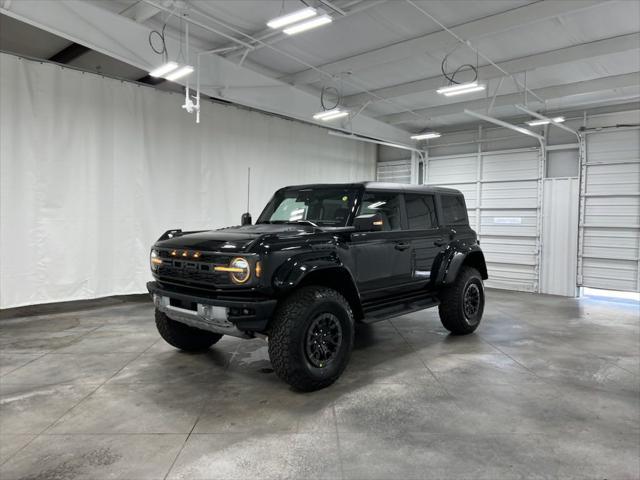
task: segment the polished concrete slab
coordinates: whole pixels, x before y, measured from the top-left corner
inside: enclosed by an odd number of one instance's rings
[[[439,479],[583,478],[640,479],[640,307],[637,303],[565,298],[490,290],[484,321],[475,335],[451,338],[441,326],[435,310],[416,313],[369,326],[359,326],[352,361],[342,377],[333,387],[314,393],[299,394],[277,379],[270,366],[265,341],[225,338],[204,355],[180,353],[162,341],[155,330],[151,303],[132,300],[37,316],[6,317],[0,320],[0,477],[4,479],[245,479],[250,478]]]

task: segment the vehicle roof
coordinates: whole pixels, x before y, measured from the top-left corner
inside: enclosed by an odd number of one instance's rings
[[[333,183],[335,184],[326,183],[295,185],[284,187],[284,189],[324,188],[363,188],[366,190],[387,191],[424,194],[431,193],[438,193],[461,194],[459,190],[450,188],[421,185],[393,183],[368,181],[345,183]]]

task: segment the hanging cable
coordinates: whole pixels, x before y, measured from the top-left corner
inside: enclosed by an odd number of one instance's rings
[[[462,83],[473,82],[478,79],[478,67],[468,63],[461,65],[450,73],[447,72],[447,61],[450,55],[454,53],[458,49],[455,49],[449,53],[445,55],[441,63],[441,71],[446,80],[451,84],[458,84]],[[474,78],[471,80],[467,80],[463,82],[458,81],[454,78],[458,73],[471,70],[474,74]]]
[[[340,92],[337,87],[331,86],[324,86],[321,91],[320,100],[321,106],[325,111],[334,109],[338,107],[341,102],[342,96]],[[327,96],[331,95],[335,95],[335,102],[328,103]]]

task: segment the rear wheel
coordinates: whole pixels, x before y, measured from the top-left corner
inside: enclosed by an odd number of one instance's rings
[[[171,345],[179,349],[190,352],[194,352],[205,351],[221,339],[223,335],[210,332],[189,326],[171,319],[164,313],[156,309],[155,314],[155,318],[157,329],[164,340]]]
[[[344,297],[334,290],[317,286],[307,286],[300,289],[284,300],[277,310],[273,320],[269,337],[269,354],[274,370],[281,379],[300,391],[313,391],[329,386],[342,374],[348,362],[353,345],[354,331],[354,322],[351,309]]]
[[[443,289],[440,295],[439,315],[443,326],[454,335],[463,335],[471,333],[476,330],[481,320],[484,307],[484,292],[481,275],[475,268],[464,266],[461,270],[453,284]]]

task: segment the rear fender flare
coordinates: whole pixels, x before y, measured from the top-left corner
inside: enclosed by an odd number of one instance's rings
[[[439,267],[436,279],[436,284],[441,285],[447,285],[454,282],[463,265],[470,262],[474,267],[478,269],[483,279],[488,279],[485,259],[481,249],[476,245],[467,246],[469,245],[451,244],[444,253]]]

